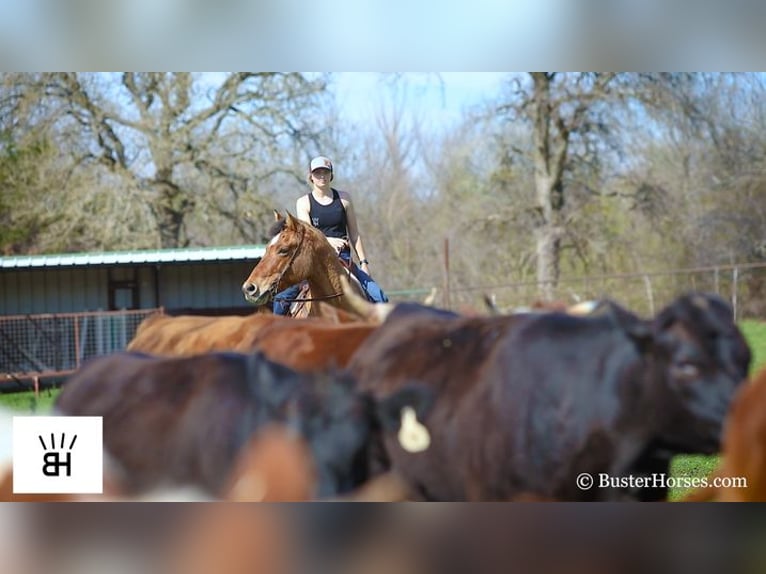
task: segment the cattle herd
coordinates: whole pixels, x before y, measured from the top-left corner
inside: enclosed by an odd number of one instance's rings
[[[687,292],[674,300],[653,317],[643,318],[611,300],[600,301],[583,314],[558,310],[470,316],[415,303],[373,305],[356,299],[359,314],[295,319],[263,314],[237,318],[151,317],[142,324],[127,351],[92,359],[65,382],[55,404],[56,414],[103,416],[105,495],[111,499],[131,499],[159,492],[193,492],[203,500],[297,501],[302,500],[551,501],[659,501],[668,499],[667,485],[650,477],[670,476],[671,459],[678,454],[722,454],[721,464],[708,485],[691,493],[689,500],[766,500],[766,373],[748,379],[752,355],[727,302],[715,295]],[[713,486],[713,478],[746,476],[748,488],[727,489]],[[9,492],[7,478],[0,491],[5,500],[22,499]]]

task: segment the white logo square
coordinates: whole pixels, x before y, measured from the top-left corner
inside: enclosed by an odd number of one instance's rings
[[[13,416],[13,492],[19,494],[94,494],[103,492],[103,418],[99,416]]]

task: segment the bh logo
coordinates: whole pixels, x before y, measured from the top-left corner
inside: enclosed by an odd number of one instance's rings
[[[49,493],[93,494],[103,492],[103,462],[102,417],[78,417],[56,416],[45,417],[27,416],[16,416],[13,421],[13,492],[26,494]]]
[[[55,450],[56,446],[54,435],[50,435],[50,444],[48,448],[45,443],[42,435],[38,435],[42,447],[45,452],[43,456],[43,463],[42,471],[45,476],[53,476],[58,477],[61,467],[65,468],[66,472],[66,476],[71,476],[71,452],[77,439],[77,435],[73,436],[71,442],[64,453],[65,459],[62,463],[61,458],[62,452],[46,452],[49,450]],[[60,449],[65,449],[65,433],[61,433]]]

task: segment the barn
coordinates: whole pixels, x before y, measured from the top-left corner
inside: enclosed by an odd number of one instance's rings
[[[131,339],[137,326],[144,317],[160,308],[171,314],[245,314],[253,310],[242,297],[241,284],[265,252],[264,245],[239,246],[0,257],[0,389],[26,388],[46,379],[54,379],[75,371],[84,359],[123,349]]]

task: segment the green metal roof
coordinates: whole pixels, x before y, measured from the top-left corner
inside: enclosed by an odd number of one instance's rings
[[[154,264],[187,262],[191,263],[211,261],[240,260],[247,260],[260,258],[265,254],[266,245],[245,245],[243,246],[170,249],[91,253],[75,253],[0,257],[0,269],[7,269],[98,266],[105,265]]]

